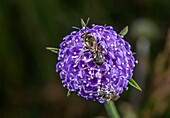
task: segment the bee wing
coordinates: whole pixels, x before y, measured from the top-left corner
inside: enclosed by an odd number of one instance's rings
[[[113,101],[117,101],[120,97],[119,95],[113,95],[112,98]]]

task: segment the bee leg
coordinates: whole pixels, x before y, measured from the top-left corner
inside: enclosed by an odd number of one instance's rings
[[[101,46],[102,49],[100,50],[104,50],[106,52],[107,51],[105,47],[104,49],[104,45],[101,43],[99,43],[98,46],[99,48]]]
[[[75,62],[77,64],[80,60],[82,57],[82,56],[84,53],[89,51],[90,50],[86,50],[82,52],[79,57]]]

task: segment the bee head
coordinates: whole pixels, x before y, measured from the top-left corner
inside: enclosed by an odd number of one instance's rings
[[[96,40],[93,35],[89,32],[85,32],[87,33],[82,34],[81,38],[82,38],[87,47],[90,48],[94,49],[95,48],[97,44]]]

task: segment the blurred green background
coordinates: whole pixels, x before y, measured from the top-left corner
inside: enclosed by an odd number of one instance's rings
[[[129,26],[129,32],[125,38],[132,46],[132,50],[136,53],[135,57],[138,59],[139,63],[136,67],[134,77],[144,91],[140,92],[130,87],[129,91],[125,91],[121,96],[121,98],[115,103],[122,118],[170,118],[170,30],[168,30],[170,26],[170,1],[168,0],[117,0],[33,0],[0,0],[0,118],[107,118],[107,115],[102,104],[88,100],[88,101],[74,94],[67,98],[66,96],[67,92],[65,88],[63,87],[58,74],[55,71],[55,65],[57,62],[57,56],[44,48],[48,46],[58,47],[61,42],[63,37],[70,33],[73,29],[70,27],[75,26],[80,27],[80,18],[86,19],[90,17],[89,27],[92,23],[99,24],[103,24],[112,25],[118,33],[120,31],[127,25]]]

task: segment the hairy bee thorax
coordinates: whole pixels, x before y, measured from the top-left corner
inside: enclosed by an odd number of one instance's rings
[[[94,35],[93,37],[90,32],[86,32],[88,33],[84,33],[81,37],[83,38],[83,42],[85,43],[86,47],[90,49],[90,50],[94,52],[96,50],[97,42],[95,38],[94,39]]]

